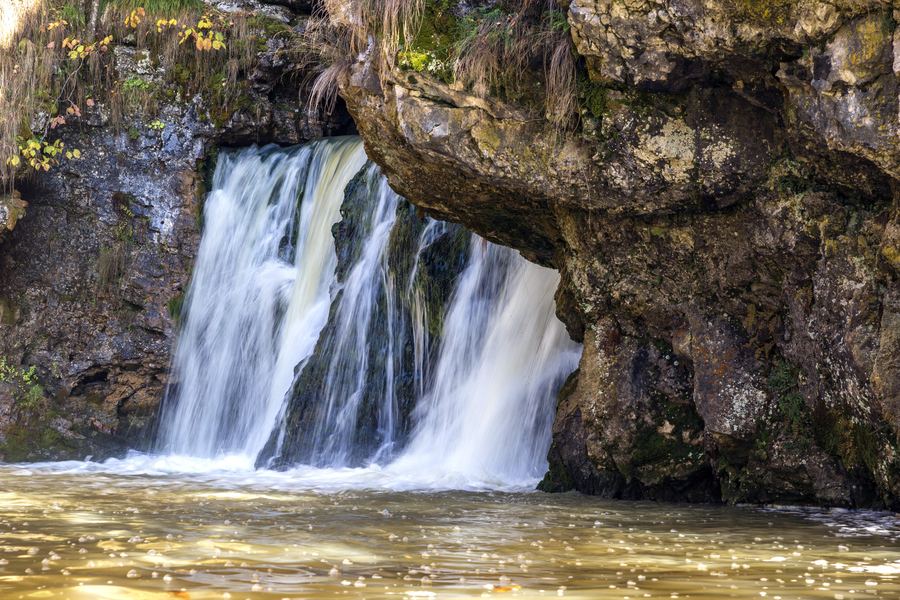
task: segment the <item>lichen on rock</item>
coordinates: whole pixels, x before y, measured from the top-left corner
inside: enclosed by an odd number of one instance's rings
[[[413,73],[373,59],[374,50],[351,67],[341,89],[371,157],[381,166],[395,189],[428,214],[459,223],[562,273],[556,311],[574,339],[586,342],[581,366],[561,390],[544,491],[572,489],[615,497],[896,507],[900,504],[896,308],[900,271],[898,118],[897,14],[880,2],[758,1],[656,2],[574,0],[564,6],[574,47],[580,57],[581,124],[565,132],[528,112],[526,101],[479,94],[418,69]]]

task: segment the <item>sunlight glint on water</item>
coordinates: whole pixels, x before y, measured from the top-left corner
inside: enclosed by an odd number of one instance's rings
[[[458,491],[417,493],[329,488],[325,470],[272,473],[125,475],[128,461],[135,471],[150,472],[148,457],[135,456],[125,462],[0,465],[5,488],[0,494],[0,598],[151,599],[171,598],[256,600],[345,598],[379,600],[426,598],[449,599],[490,597],[595,599],[682,598],[830,599],[895,598],[900,594],[900,525],[892,514],[809,510],[786,511],[614,501],[575,495]]]

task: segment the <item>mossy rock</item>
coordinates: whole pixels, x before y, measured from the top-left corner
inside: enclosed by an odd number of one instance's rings
[[[794,0],[734,0],[735,9],[734,18],[737,23],[747,21],[761,25],[783,25],[789,22],[793,7],[799,4]]]

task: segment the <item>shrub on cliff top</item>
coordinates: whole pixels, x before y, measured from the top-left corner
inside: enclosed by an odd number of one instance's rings
[[[313,100],[323,97],[333,98],[338,84],[359,53],[366,50],[370,39],[378,40],[379,73],[385,78],[396,68],[411,68],[448,83],[460,83],[474,94],[482,97],[493,96],[532,108],[555,124],[565,127],[575,123],[578,98],[575,60],[565,16],[552,1],[549,6],[524,0],[509,0],[487,6],[466,7],[448,0],[370,0],[356,4],[359,8],[352,21],[361,27],[334,26],[326,16],[311,22],[297,44],[298,53],[312,57],[307,61],[331,66],[320,70]]]
[[[167,99],[188,98],[200,93],[216,111],[228,112],[239,103],[242,92],[238,77],[256,60],[256,37],[266,35],[253,26],[249,15],[228,15],[211,10],[200,0],[5,0],[0,3],[0,187],[12,189],[16,177],[39,169],[46,170],[61,159],[76,158],[78,153],[65,147],[57,137],[59,127],[80,124],[88,109],[103,110],[118,128],[127,114],[139,111],[142,118],[153,118],[156,97],[166,87]],[[113,45],[120,43],[136,47],[134,62],[141,66],[136,73],[120,67]],[[162,87],[150,81],[160,69],[175,76]]]
[[[100,11],[102,12],[108,7],[129,11],[144,7],[148,14],[171,16],[189,12],[201,14],[207,9],[202,0],[101,0]]]

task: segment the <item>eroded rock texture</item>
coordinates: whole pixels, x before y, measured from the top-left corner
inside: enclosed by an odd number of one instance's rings
[[[564,133],[500,100],[473,96],[414,71],[387,70],[371,50],[360,57],[341,89],[369,151],[398,192],[433,216],[458,222],[491,240],[519,249],[529,259],[561,270],[557,310],[573,337],[586,345],[580,366],[561,391],[545,491],[572,489],[613,497],[740,502],[802,502],[849,506],[897,506],[900,501],[900,346],[900,207],[897,200],[900,48],[897,14],[888,3],[871,1],[654,0],[575,0],[566,8],[575,46],[604,102],[585,107],[577,132]]]
[[[45,174],[17,183],[16,194],[0,197],[0,355],[0,460],[17,461],[111,456],[131,447],[145,448],[157,409],[168,381],[169,358],[193,261],[198,248],[203,199],[219,146],[273,143],[296,144],[314,137],[344,133],[353,125],[345,111],[323,119],[309,118],[298,104],[298,86],[284,84],[283,75],[294,67],[282,59],[283,40],[267,40],[238,98],[226,107],[201,95],[181,100],[177,79],[155,66],[151,56],[125,44],[114,47],[118,75],[140,80],[164,99],[152,119],[134,107],[116,121],[111,108],[100,102],[84,108],[82,117],[59,129],[66,147],[80,149],[81,160],[62,161]],[[299,19],[284,6],[262,7],[257,3],[249,8],[273,13],[278,23]]]

